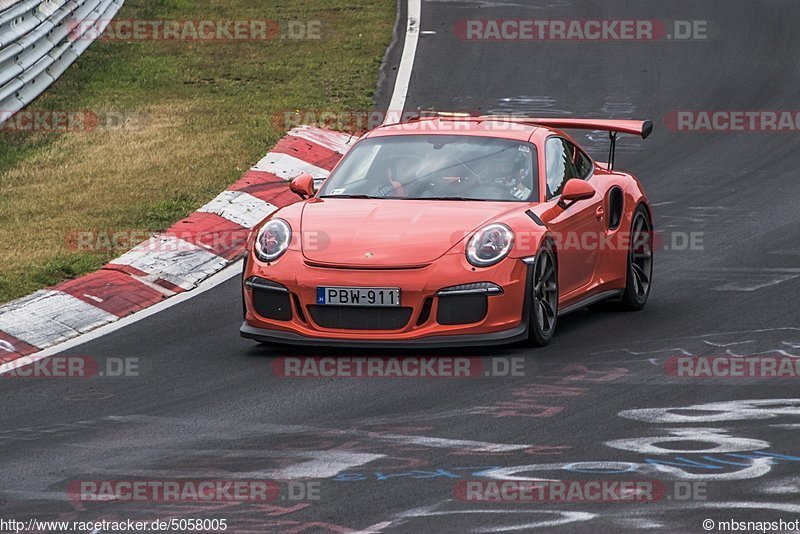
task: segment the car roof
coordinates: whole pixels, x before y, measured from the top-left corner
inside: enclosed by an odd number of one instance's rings
[[[530,141],[546,130],[548,134],[550,129],[538,125],[509,122],[501,119],[490,119],[474,117],[456,118],[423,117],[405,122],[377,127],[365,135],[364,138],[400,135],[418,135],[422,134],[441,135],[457,135],[502,138],[521,141]]]

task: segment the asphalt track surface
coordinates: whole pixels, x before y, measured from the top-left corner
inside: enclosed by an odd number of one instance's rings
[[[656,230],[702,235],[702,250],[661,250],[656,256],[653,290],[647,308],[638,314],[588,309],[560,319],[555,343],[541,350],[522,347],[425,352],[416,354],[525,359],[525,376],[464,379],[291,379],[275,377],[270,364],[278,356],[330,354],[320,350],[266,349],[238,337],[241,312],[238,278],[186,302],[68,352],[98,359],[139,358],[140,377],[0,381],[0,518],[77,519],[227,518],[231,532],[498,532],[505,531],[582,532],[612,531],[703,532],[702,520],[800,520],[798,380],[678,379],[664,372],[666,359],[679,355],[799,355],[800,227],[797,133],[685,133],[666,130],[662,118],[672,110],[797,110],[799,5],[793,1],[659,1],[601,2],[423,1],[421,30],[438,32],[420,37],[406,110],[421,107],[491,111],[528,111],[532,114],[654,119],[656,130],[647,141],[625,138],[619,146],[616,165],[640,176],[654,205]],[[518,43],[462,42],[451,34],[454,21],[471,18],[604,19],[707,19],[711,38],[685,42]],[[301,502],[173,504],[150,502],[74,503],[66,498],[66,489],[73,480],[253,479],[278,476],[319,481],[320,497]],[[658,480],[673,494],[676,482],[699,482],[706,494],[647,503],[466,503],[453,496],[458,481],[506,478],[510,475],[563,480]],[[607,140],[578,133],[576,138],[603,161]],[[385,101],[393,78],[387,68],[380,93]],[[339,351],[337,355],[403,354],[372,351]],[[390,60],[398,56],[401,41],[390,50]]]

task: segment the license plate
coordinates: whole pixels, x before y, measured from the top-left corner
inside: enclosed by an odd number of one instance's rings
[[[348,287],[317,287],[317,305],[324,305],[355,306],[378,307],[387,307],[400,306],[400,288],[370,288]]]

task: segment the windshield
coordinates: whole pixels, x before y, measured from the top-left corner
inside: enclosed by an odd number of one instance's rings
[[[536,148],[532,144],[504,139],[458,135],[405,135],[378,137],[364,140],[355,145],[327,180],[319,193],[320,197],[467,200],[503,201],[535,201],[538,197],[537,187],[538,181]]]

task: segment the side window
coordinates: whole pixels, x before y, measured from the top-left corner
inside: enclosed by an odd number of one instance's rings
[[[566,181],[572,178],[579,177],[579,174],[575,164],[575,146],[563,139],[554,137],[546,140],[546,170],[547,192],[547,199],[560,195]]]
[[[591,173],[593,169],[593,165],[591,161],[588,156],[579,149],[577,151],[576,165],[578,173],[578,177],[582,179],[586,179]]]

